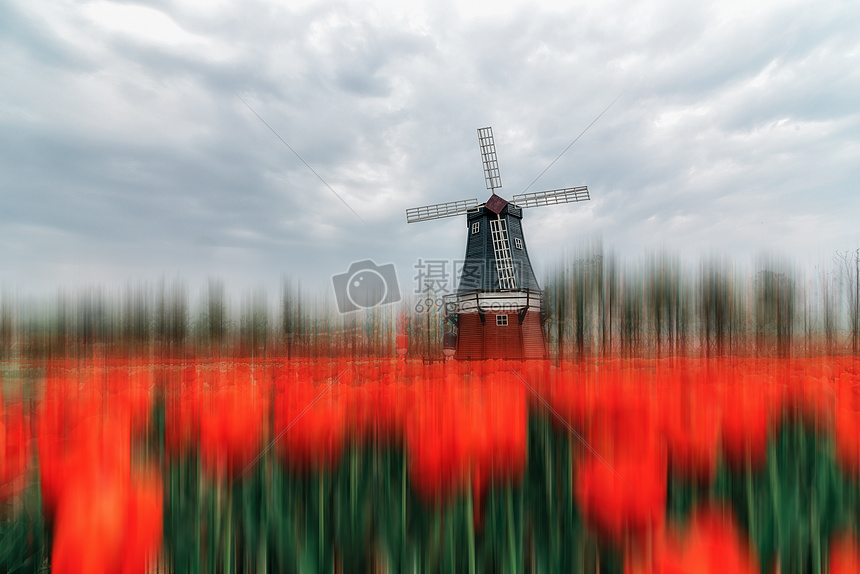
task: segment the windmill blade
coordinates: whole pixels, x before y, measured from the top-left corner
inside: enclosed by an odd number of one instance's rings
[[[465,214],[472,210],[476,209],[479,205],[477,199],[470,199],[412,208],[406,209],[407,219],[407,223],[412,223],[455,216]]]
[[[539,192],[527,193],[515,195],[510,202],[522,208],[545,206],[575,202],[586,201],[590,200],[590,198],[587,186],[568,188]]]
[[[494,193],[494,190],[502,187],[495,146],[492,129],[491,127],[486,127],[477,129],[484,169],[486,185],[487,189]]]
[[[500,289],[516,289],[516,283],[510,245],[506,223],[506,220],[497,215],[497,220],[490,219],[490,227],[498,279]]]

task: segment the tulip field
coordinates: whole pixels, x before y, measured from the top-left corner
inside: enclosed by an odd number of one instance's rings
[[[832,572],[860,572],[860,361],[852,357],[620,359],[531,361],[435,362],[398,358],[136,359],[99,357],[4,364],[0,409],[0,572],[112,573],[237,572]]]

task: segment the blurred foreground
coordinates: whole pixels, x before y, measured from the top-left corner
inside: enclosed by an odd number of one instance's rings
[[[400,359],[123,359],[99,358],[4,364],[0,446],[0,570],[27,572],[398,572],[406,570],[460,572],[727,572],[856,572],[860,565],[857,531],[860,519],[860,362],[851,357],[787,359],[736,358],[596,359],[578,362],[426,362]]]

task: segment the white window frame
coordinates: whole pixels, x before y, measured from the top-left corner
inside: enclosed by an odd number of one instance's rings
[[[523,249],[523,245],[522,241],[519,237],[515,237],[517,238],[514,238],[515,246],[516,248],[521,250]]]
[[[501,315],[496,315],[496,326],[507,326],[509,325],[508,316],[507,314],[503,314]]]
[[[480,230],[480,221],[477,221],[472,224],[471,230],[471,234],[478,234]]]

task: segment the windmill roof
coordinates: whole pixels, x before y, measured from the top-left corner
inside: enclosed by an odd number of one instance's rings
[[[508,203],[507,201],[494,193],[488,200],[485,205],[485,207],[496,214],[500,214],[502,210]]]

